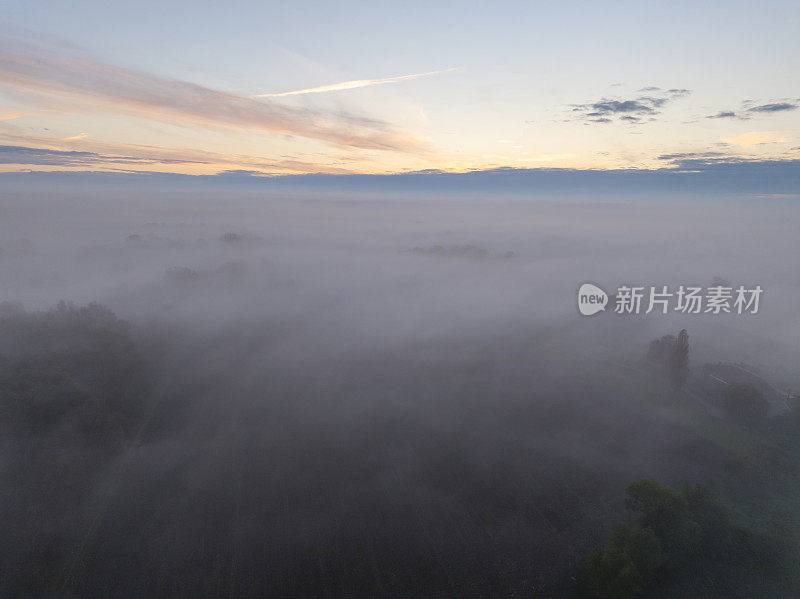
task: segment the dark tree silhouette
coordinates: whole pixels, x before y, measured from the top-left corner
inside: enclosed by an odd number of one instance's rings
[[[669,375],[672,386],[676,389],[680,389],[685,383],[688,377],[689,353],[688,334],[686,329],[682,329],[679,334],[675,342],[669,355]]]
[[[627,487],[626,509],[639,515],[635,523],[616,523],[605,545],[587,557],[585,574],[576,580],[573,596],[597,599],[632,599],[646,594],[682,571],[711,565],[716,561],[726,562],[735,554],[750,551],[752,538],[732,525],[728,508],[716,497],[711,488],[704,485],[685,485],[682,492],[678,493],[654,480],[639,480]]]
[[[675,335],[667,334],[658,339],[653,340],[650,344],[647,355],[647,360],[653,364],[662,365],[666,363],[668,359],[676,341]]]

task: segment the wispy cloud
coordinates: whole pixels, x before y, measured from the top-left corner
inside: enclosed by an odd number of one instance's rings
[[[423,73],[404,75],[392,77],[371,79],[354,80],[288,92],[258,94],[253,96],[255,98],[261,98],[282,97],[307,94],[332,92],[349,90],[379,85],[389,84],[412,80],[444,73],[456,70],[456,68],[449,68],[451,69],[440,70]]]
[[[576,115],[578,119],[590,123],[609,123],[616,120],[633,124],[638,124],[650,120],[654,120],[667,103],[690,94],[691,90],[679,88],[674,88],[666,90],[651,86],[638,90],[642,92],[653,92],[648,95],[638,97],[631,99],[621,99],[605,98],[589,103],[571,105],[572,112]]]
[[[0,39],[0,86],[6,93],[46,109],[91,110],[126,114],[180,125],[231,129],[248,132],[265,132],[306,137],[337,145],[366,149],[411,152],[421,151],[423,144],[414,136],[398,131],[387,122],[339,112],[333,113],[285,106],[266,100],[257,100],[186,82],[104,64],[81,56],[54,52],[30,43]]]
[[[80,166],[95,165],[99,163],[109,164],[143,165],[166,164],[204,164],[203,162],[188,160],[179,160],[159,158],[147,158],[131,156],[106,155],[85,151],[67,151],[42,148],[37,148],[18,146],[8,146],[2,145],[0,149],[0,164],[63,166]]]
[[[225,170],[251,170],[260,174],[316,173],[343,174],[353,172],[342,166],[350,157],[343,155],[320,154],[317,161],[302,160],[295,156],[282,156],[277,159],[244,155],[230,155],[194,149],[122,144],[82,143],[79,149],[67,149],[58,146],[64,139],[58,139],[0,133],[0,140],[6,141],[5,145],[0,145],[0,165],[31,166],[59,166],[67,168],[102,170],[141,170],[142,166],[156,167],[160,166],[181,165],[196,167],[205,172],[215,172]]]
[[[748,112],[767,113],[771,113],[789,111],[794,110],[798,108],[798,104],[787,102],[775,102],[754,106],[748,109]]]
[[[4,106],[0,106],[0,121],[5,120],[11,120],[23,117],[33,113],[33,112],[24,110],[17,108]]]
[[[716,151],[708,151],[706,152],[685,152],[664,154],[657,156],[659,160],[674,162],[693,160],[697,161],[700,160],[710,163],[721,161],[729,162],[734,158],[725,153]]]
[[[708,119],[715,119],[732,118],[740,120],[749,120],[758,116],[768,116],[772,114],[792,111],[800,108],[800,99],[796,100],[792,100],[772,101],[760,104],[756,103],[751,100],[742,102],[742,108],[740,111],[726,110],[720,111],[716,114],[707,116]]]

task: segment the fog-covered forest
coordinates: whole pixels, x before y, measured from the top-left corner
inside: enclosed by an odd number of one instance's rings
[[[800,414],[793,395],[800,389],[799,208],[781,197],[664,199],[632,194],[592,201],[588,196],[384,197],[300,196],[235,189],[22,187],[3,193],[0,211],[0,597],[795,597],[800,595],[798,495],[800,488]],[[621,285],[760,285],[764,290],[759,314],[618,315],[611,308],[587,319],[576,310],[576,289],[589,280],[611,292]],[[752,377],[714,395],[704,384],[721,379],[725,368]],[[689,333],[686,359],[670,358],[683,328]]]

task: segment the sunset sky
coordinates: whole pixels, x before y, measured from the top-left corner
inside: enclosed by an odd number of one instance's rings
[[[0,23],[0,171],[133,171],[213,174],[242,170],[265,174],[330,173],[388,173],[434,169],[450,171],[497,168],[670,168],[688,159],[716,162],[800,159],[800,2],[522,2],[518,3],[242,2],[153,2],[1,0]]]

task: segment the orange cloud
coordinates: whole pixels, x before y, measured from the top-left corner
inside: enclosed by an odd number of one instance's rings
[[[107,65],[80,57],[53,53],[34,45],[0,40],[0,84],[7,92],[51,109],[61,107],[88,107],[178,124],[233,129],[243,131],[261,131],[306,137],[337,145],[374,150],[384,150],[416,153],[423,151],[423,144],[413,136],[397,131],[387,122],[341,113],[330,113],[286,106],[272,102],[240,96],[186,82]]]
[[[0,106],[0,120],[10,120],[33,114],[33,112],[23,110],[16,108],[5,106]]]
[[[14,167],[35,166],[39,168],[56,167],[68,170],[77,169],[106,170],[160,170],[188,172],[195,174],[214,174],[224,170],[248,170],[264,174],[295,174],[314,173],[345,174],[353,171],[342,166],[349,157],[333,155],[318,155],[319,160],[303,160],[291,155],[276,159],[258,156],[238,155],[234,156],[194,149],[182,149],[125,144],[112,144],[95,142],[61,143],[72,139],[8,134],[0,133],[0,141],[10,145],[0,145],[0,172]]]

